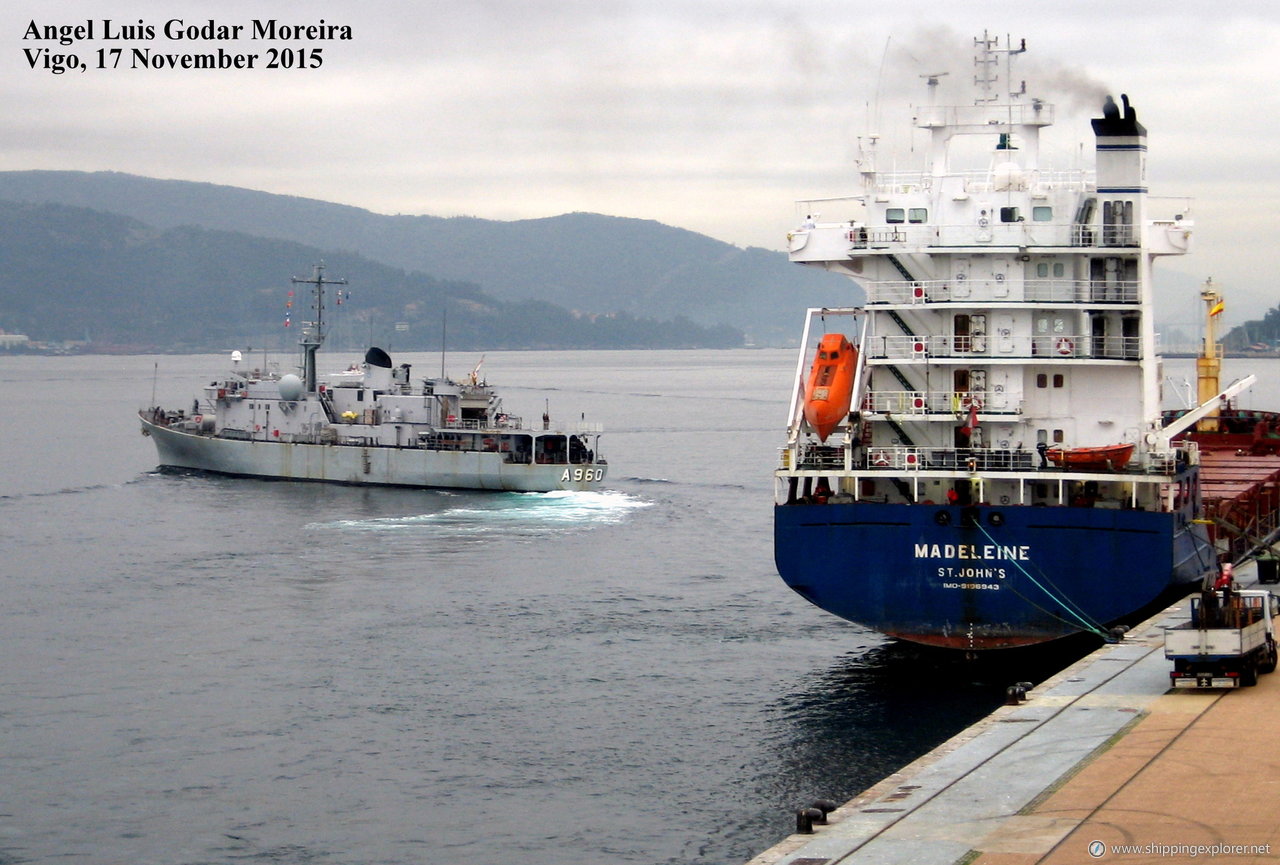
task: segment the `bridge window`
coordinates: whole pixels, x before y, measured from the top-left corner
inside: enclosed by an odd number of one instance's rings
[[[1034,206],[1032,214],[1034,222],[1047,222],[1052,221],[1052,207],[1048,206]]]
[[[902,208],[886,208],[886,223],[891,224],[900,224],[905,222],[905,210]]]
[[[908,210],[908,220],[910,223],[919,224],[925,223],[927,220],[928,213],[926,208],[912,208]]]
[[[1022,221],[1018,207],[1000,207],[1000,217],[1002,223],[1012,223]]]

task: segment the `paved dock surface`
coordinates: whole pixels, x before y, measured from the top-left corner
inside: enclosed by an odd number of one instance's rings
[[[1127,865],[1185,860],[1242,863],[1280,862],[1280,672],[1261,676],[1257,687],[1215,691],[1170,690],[1171,663],[1163,656],[1163,627],[1187,620],[1187,603],[1180,603],[1131,631],[1122,643],[1104,647],[1033,690],[1025,703],[1001,709],[830,814],[828,823],[809,835],[794,835],[752,860],[749,865],[1020,865],[1113,861]]]

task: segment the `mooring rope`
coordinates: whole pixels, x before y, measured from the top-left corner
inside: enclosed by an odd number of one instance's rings
[[[1051,587],[1053,591],[1043,585],[1016,559],[1011,559],[1013,563],[1027,579],[1049,598],[1057,603],[1073,618],[1081,625],[1083,630],[1091,632],[1106,639],[1111,639],[1111,635],[1095,620],[1086,613],[1059,589],[1046,574],[1037,567],[1043,580]],[[1022,593],[1010,587],[1014,594],[1038,610],[1061,622],[1074,625],[1072,622],[1041,606]],[[976,519],[975,524],[987,539],[993,544],[999,544]]]

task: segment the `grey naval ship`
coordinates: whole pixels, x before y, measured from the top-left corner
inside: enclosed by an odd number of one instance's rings
[[[412,381],[410,364],[394,366],[386,350],[369,347],[361,364],[322,380],[317,374],[317,353],[324,340],[325,287],[346,281],[326,279],[320,263],[310,279],[292,280],[312,286],[314,318],[302,333],[300,375],[249,368],[240,352],[231,352],[231,373],[207,386],[189,410],[153,406],[139,411],[142,434],[155,441],[161,467],[204,471],[231,476],[408,487],[535,492],[595,490],[601,486],[609,468],[599,449],[600,425],[581,422],[569,428],[555,425],[546,413],[534,425],[504,411],[501,399],[475,369],[462,382],[443,377]]]

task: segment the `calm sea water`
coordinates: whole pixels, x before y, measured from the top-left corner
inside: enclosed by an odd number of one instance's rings
[[[140,436],[132,412],[150,402],[181,406],[226,365],[224,357],[0,357],[0,550],[0,742],[0,863],[453,863],[740,863],[788,833],[793,809],[817,798],[847,799],[991,710],[1009,682],[1050,674],[1059,661],[1015,669],[924,658],[809,606],[780,582],[771,563],[771,475],[794,366],[791,351],[488,353],[484,370],[515,412],[603,421],[612,476],[601,493],[529,495],[380,490],[157,473],[152,442]],[[438,370],[438,357],[405,356],[422,375]],[[460,375],[479,358],[458,356],[450,366]],[[334,370],[356,358],[334,354]]]

